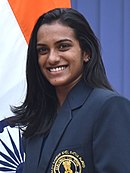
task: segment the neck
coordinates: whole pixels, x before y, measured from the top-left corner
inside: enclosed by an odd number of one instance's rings
[[[77,84],[80,79],[79,77],[79,79],[74,81],[74,82],[69,85],[64,86],[60,86],[56,87],[56,92],[59,103],[59,107],[60,105],[61,107],[64,102],[68,94],[73,87]]]
[[[68,91],[69,93],[68,89],[63,87],[64,88],[59,87],[61,88],[56,88],[56,92],[59,103],[60,108],[61,107],[65,100],[67,95],[68,95]]]

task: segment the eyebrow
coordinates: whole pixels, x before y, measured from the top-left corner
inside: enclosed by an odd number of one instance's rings
[[[70,39],[62,39],[58,41],[54,44],[58,44],[66,41],[72,42]],[[41,43],[37,43],[37,46],[46,46],[46,44]]]
[[[70,39],[62,39],[58,41],[57,40],[56,44],[67,41],[72,42]]]

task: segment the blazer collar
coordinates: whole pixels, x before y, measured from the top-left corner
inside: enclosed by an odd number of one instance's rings
[[[55,121],[52,127],[48,137],[46,140],[41,156],[37,173],[46,172],[50,162],[50,160],[55,150],[58,145],[58,143],[60,140],[64,132],[72,118],[71,111],[73,109],[75,109],[81,106],[85,101],[88,97],[90,93],[92,90],[91,88],[86,86],[85,82],[81,80],[70,92],[67,97],[64,103],[58,113]],[[82,92],[84,94],[81,94],[81,90]]]
[[[94,88],[89,87],[85,82],[86,81],[82,80],[74,86],[68,95],[67,98],[68,101],[72,110],[77,108],[83,105],[86,100],[89,96],[93,89]]]

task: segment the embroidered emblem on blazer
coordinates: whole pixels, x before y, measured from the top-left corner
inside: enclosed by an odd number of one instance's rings
[[[80,155],[79,156],[76,152],[72,151],[64,150],[66,151],[63,151],[56,156],[53,162],[51,169],[51,173],[82,173],[82,169],[85,168],[85,163]]]

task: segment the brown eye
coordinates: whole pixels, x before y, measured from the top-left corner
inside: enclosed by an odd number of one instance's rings
[[[37,53],[41,55],[44,55],[48,53],[48,49],[45,47],[38,47],[37,49]]]
[[[66,43],[63,43],[59,45],[59,50],[61,51],[65,51],[69,49],[71,47],[70,44]]]

